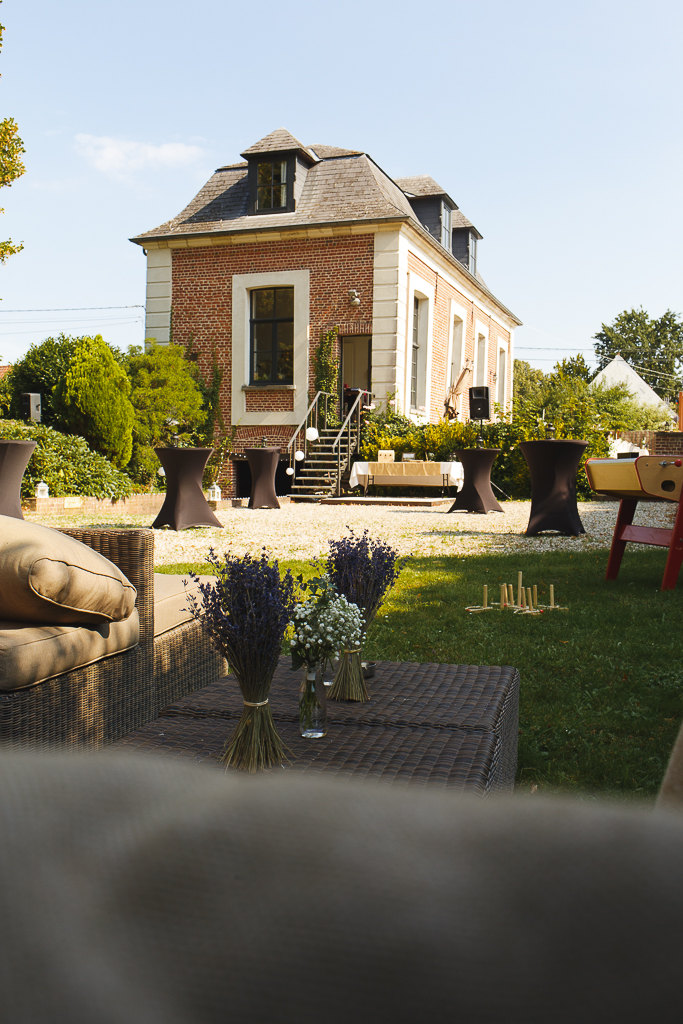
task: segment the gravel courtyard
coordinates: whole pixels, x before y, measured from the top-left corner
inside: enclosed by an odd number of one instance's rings
[[[531,504],[527,502],[504,502],[505,512],[485,515],[461,513],[446,514],[450,503],[428,509],[394,506],[357,506],[284,504],[280,510],[232,508],[216,513],[225,529],[209,528],[191,529],[178,533],[165,529],[155,531],[155,565],[203,561],[210,547],[220,553],[228,549],[237,553],[256,552],[265,546],[269,555],[282,559],[306,559],[322,554],[326,549],[328,539],[342,537],[347,526],[361,532],[366,527],[372,536],[384,538],[402,553],[419,556],[452,555],[464,556],[487,550],[500,552],[569,550],[609,547],[618,509],[618,502],[579,502],[578,509],[587,534],[577,538],[550,535],[534,538],[524,537]],[[89,516],[85,514],[41,516],[35,513],[25,513],[25,519],[53,527],[92,525],[130,527],[148,526],[152,517],[120,514]],[[671,526],[676,507],[672,504],[642,503],[635,522],[664,527]]]

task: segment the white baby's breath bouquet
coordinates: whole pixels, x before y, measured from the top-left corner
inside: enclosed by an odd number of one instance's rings
[[[360,647],[363,634],[363,618],[360,609],[338,593],[327,577],[323,576],[308,581],[304,588],[309,597],[294,606],[290,625],[294,632],[291,640],[292,670],[305,666],[300,687],[299,706],[301,736],[317,739],[325,735],[327,701],[322,678],[322,663],[335,657],[337,653],[351,645]]]
[[[363,638],[363,616],[358,606],[348,601],[346,597],[338,594],[326,575],[309,580],[305,587],[310,596],[306,600],[295,605],[290,624],[295,634],[291,640],[292,668],[297,669],[305,664],[310,665],[332,659],[343,649],[360,646]]]

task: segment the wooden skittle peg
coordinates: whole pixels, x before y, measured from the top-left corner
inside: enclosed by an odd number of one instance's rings
[[[486,609],[488,608],[488,586],[484,584],[483,589],[483,608]]]
[[[553,608],[555,607],[554,590],[554,585],[550,584],[550,607]]]
[[[521,570],[518,573],[518,586],[517,603],[521,608],[524,594],[522,583],[522,579],[523,575]]]
[[[534,607],[532,597],[532,592],[531,588],[527,588],[527,602],[528,610],[533,611]]]
[[[538,598],[537,585],[533,585],[533,603],[535,608],[539,607],[538,606]]]

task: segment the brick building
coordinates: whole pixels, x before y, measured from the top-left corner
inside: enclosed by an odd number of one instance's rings
[[[131,239],[147,253],[147,338],[190,345],[206,375],[216,358],[223,373],[221,402],[225,423],[239,424],[238,443],[242,446],[264,436],[277,443],[288,441],[305,416],[312,384],[311,355],[323,332],[337,326],[341,385],[372,390],[376,401],[394,400],[397,409],[421,421],[442,417],[450,388],[452,413],[468,418],[467,386],[488,383],[495,401],[507,411],[512,399],[513,329],[521,323],[488,289],[477,269],[477,246],[481,236],[440,186],[426,175],[393,180],[365,153],[328,146],[305,146],[281,128],[244,151],[242,162],[219,168],[184,211],[161,226]]]

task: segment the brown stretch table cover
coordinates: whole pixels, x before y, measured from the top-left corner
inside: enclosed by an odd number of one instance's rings
[[[24,473],[32,454],[36,447],[36,442],[28,440],[0,440],[0,514],[20,519],[24,519],[21,508],[21,485]]]
[[[548,440],[523,441],[520,446],[530,471],[532,490],[532,499],[529,523],[526,532],[526,536],[534,536],[543,531],[551,530],[574,536],[585,533],[577,508],[576,480],[579,464],[588,442],[581,440]]]
[[[283,657],[278,663],[269,694],[270,707],[281,736],[291,751],[292,770],[326,770],[399,780],[455,782],[480,792],[512,790],[517,765],[519,673],[511,667],[379,662],[375,678],[369,682],[370,700],[366,703],[328,701],[328,735],[321,741],[302,740],[298,733],[298,673],[291,671],[291,660]],[[119,742],[142,750],[215,762],[244,708],[239,686],[233,676],[227,676],[179,700],[162,711],[160,718]]]
[[[202,489],[202,475],[213,449],[209,448],[170,448],[156,448],[155,451],[166,473],[166,496],[161,509],[153,524],[153,528],[159,528],[166,525],[177,531],[193,527],[208,526],[223,527],[209,506]]]
[[[504,512],[494,495],[492,490],[490,476],[492,464],[501,450],[489,448],[457,450],[453,453],[463,465],[464,477],[463,485],[448,513],[462,511],[484,513],[491,511]]]
[[[275,490],[275,479],[280,451],[280,447],[267,447],[263,448],[247,448],[244,453],[248,461],[252,477],[251,492],[248,507],[252,509],[256,509],[265,507],[279,509],[280,505]]]

